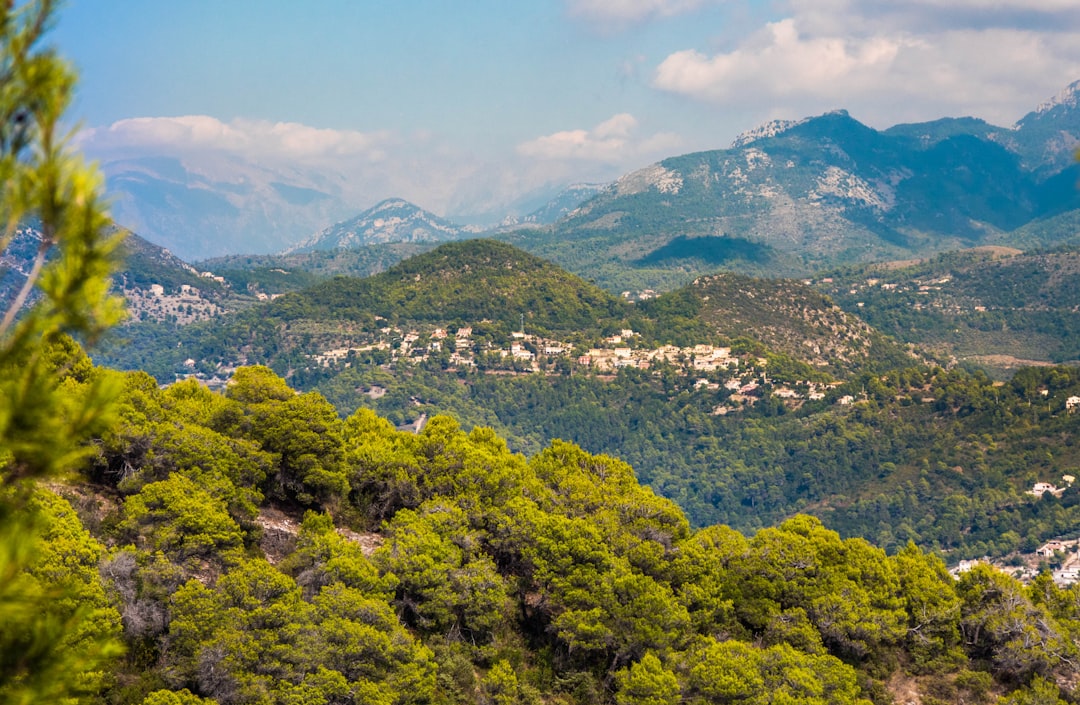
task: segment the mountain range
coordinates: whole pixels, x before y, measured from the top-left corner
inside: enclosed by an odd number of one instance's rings
[[[487,231],[589,277],[607,288],[673,288],[717,267],[736,267],[763,274],[800,274],[841,263],[903,258],[982,244],[1014,244],[1037,229],[1040,244],[1052,244],[1075,234],[1071,220],[1057,220],[1080,207],[1076,186],[1080,171],[1072,157],[1080,138],[1079,81],[1006,128],[973,118],[951,118],[874,130],[840,110],[800,120],[775,121],[740,135],[729,148],[676,156],[628,174],[606,186],[584,184],[568,187],[529,215],[507,217]],[[440,241],[473,236],[483,227],[458,225],[399,199],[389,199],[349,219],[342,185],[323,175],[297,170],[286,178],[247,167],[216,179],[211,169],[192,170],[176,159],[137,158],[105,164],[116,220],[190,260],[240,252],[305,251],[392,242]]]
[[[1076,83],[1008,128],[1001,128],[973,118],[946,119],[874,131],[841,111],[796,121],[776,121],[740,136],[731,148],[674,157],[624,176],[608,186],[574,186],[514,227],[511,223],[489,234],[555,262],[613,292],[665,291],[683,286],[698,276],[725,268],[765,276],[805,276],[840,265],[925,257],[940,252],[987,245],[1005,245],[1021,249],[1044,248],[1076,242],[1080,226],[1080,168],[1072,160],[1072,150],[1080,141],[1080,115]],[[320,232],[295,250],[311,252],[392,242],[434,242],[476,235],[476,229],[457,226],[396,198]]]
[[[794,122],[774,122],[739,138],[731,148],[674,157],[624,176],[549,229],[508,235],[510,241],[583,274],[583,262],[600,271],[588,274],[606,287],[625,286],[636,277],[642,285],[662,286],[672,268],[683,268],[686,279],[719,266],[746,268],[763,273],[801,274],[840,264],[898,259],[984,244],[1007,244],[1022,237],[1023,230],[1039,223],[1044,246],[1076,236],[1071,219],[1053,220],[1080,208],[1079,171],[1071,156],[1080,139],[1080,110],[1076,109],[1080,81],[1006,130],[969,117],[898,126],[882,131],[871,129],[841,110]]]

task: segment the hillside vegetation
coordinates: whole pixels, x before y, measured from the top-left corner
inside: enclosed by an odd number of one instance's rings
[[[846,310],[853,312],[884,333],[1003,373],[1010,373],[1023,364],[1077,361],[1080,355],[1080,252],[1072,249],[1025,253],[1003,248],[980,248],[941,255],[929,260],[897,266],[876,265],[832,273],[817,280],[816,284]]]
[[[90,481],[56,488],[72,505],[43,489],[37,493],[44,549],[60,532],[83,553],[83,563],[51,569],[53,554],[42,550],[34,568],[48,586],[86,583],[85,591],[109,601],[97,629],[123,639],[127,655],[113,661],[91,691],[108,703],[619,703],[888,703],[898,682],[927,702],[988,702],[1007,692],[1015,703],[1070,696],[1076,676],[1077,588],[1062,590],[1042,578],[1029,588],[986,566],[952,579],[940,560],[909,544],[890,557],[862,539],[844,539],[804,515],[746,537],[720,525],[694,530],[677,507],[640,485],[625,462],[556,440],[527,460],[483,427],[466,433],[450,417],[435,417],[419,435],[399,432],[366,409],[344,419],[317,393],[297,394],[265,367],[239,369],[226,395],[217,395],[190,380],[162,391],[148,375],[92,369],[56,358],[81,375],[68,381],[72,393],[103,378],[122,384],[116,418],[97,438],[84,470]]]
[[[534,456],[557,437],[629,461],[640,480],[679,504],[695,527],[722,522],[749,533],[801,512],[813,513],[845,536],[866,536],[892,552],[911,540],[927,550],[947,551],[951,559],[1033,550],[1045,540],[1072,530],[1075,491],[1040,501],[1024,493],[1037,481],[1057,482],[1080,467],[1069,436],[1080,416],[1065,413],[1065,400],[1080,393],[1073,371],[1050,368],[1025,373],[1023,386],[997,386],[984,375],[945,369],[895,343],[802,282],[754,279],[728,274],[706,277],[672,294],[630,305],[541,260],[497,242],[451,243],[366,279],[337,278],[220,320],[177,328],[158,325],[129,328],[137,337],[111,358],[111,363],[152,370],[162,382],[193,374],[220,382],[239,364],[267,363],[302,391],[318,390],[345,416],[367,407],[400,426],[421,424],[439,414],[452,414],[465,428],[492,427],[516,450]]]

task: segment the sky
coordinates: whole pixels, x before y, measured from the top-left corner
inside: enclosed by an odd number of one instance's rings
[[[209,164],[253,164],[269,170],[300,168],[333,174],[360,208],[390,196],[404,197],[442,215],[509,209],[516,200],[563,183],[607,181],[668,156],[727,147],[738,134],[772,119],[796,119],[842,108],[873,128],[946,117],[975,116],[1006,127],[1080,77],[1080,0],[352,0],[67,0],[48,40],[76,65],[81,79],[72,114],[81,124],[79,147],[103,163],[123,156],[161,154]]]

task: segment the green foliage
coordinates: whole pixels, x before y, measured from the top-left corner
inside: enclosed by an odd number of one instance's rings
[[[446,634],[453,638],[490,639],[493,631],[502,623],[509,611],[507,586],[490,557],[480,550],[480,537],[469,529],[465,513],[458,508],[433,501],[423,505],[420,512],[401,509],[387,527],[387,540],[374,557],[376,564],[399,583],[395,600],[408,623],[424,631]]]
[[[224,503],[181,474],[173,474],[164,480],[148,484],[125,501],[124,520],[119,527],[144,550],[152,552],[161,551],[178,563],[211,559],[229,561],[243,544],[243,535],[240,528],[230,516]]]
[[[844,703],[867,705],[869,701],[861,697],[855,670],[831,656],[817,656],[802,654],[786,645],[773,646],[763,650],[741,642],[715,642],[692,654],[683,695],[687,703],[803,703],[807,704]]]
[[[885,679],[898,668],[933,676],[925,697],[984,697],[1000,686],[1023,687],[1010,698],[1042,692],[1033,677],[1072,679],[1080,599],[1042,578],[1029,591],[999,573],[979,568],[955,583],[940,560],[910,543],[891,556],[861,539],[845,539],[815,518],[801,514],[748,538],[723,525],[694,530],[678,507],[638,483],[628,463],[557,440],[526,460],[488,428],[463,430],[453,418],[435,415],[419,434],[400,432],[367,409],[313,431],[325,402],[314,395],[297,395],[266,367],[243,370],[235,387],[221,397],[188,382],[163,391],[141,374],[125,376],[118,420],[102,440],[96,471],[106,478],[121,458],[134,469],[115,485],[127,495],[119,513],[98,523],[116,539],[133,541],[102,564],[103,585],[119,611],[129,653],[106,694],[117,704],[191,695],[224,703],[446,702],[687,703],[723,702],[860,703],[883,698]],[[253,507],[277,501],[275,516],[301,505],[286,495],[274,501],[274,481],[305,445],[339,466],[348,490],[313,497],[293,544],[275,547],[276,567],[257,557],[261,544]],[[1009,393],[1039,399],[1048,383],[1057,396],[1075,388],[1069,373],[1019,376]],[[942,377],[948,403],[982,408],[982,381]],[[335,519],[379,532],[362,538],[335,528]],[[868,384],[868,395],[893,396]]]
[[[630,667],[616,673],[616,681],[618,688],[616,699],[616,705],[677,705],[680,700],[680,690],[678,680],[674,673],[665,669],[659,659],[653,653],[648,653]]]
[[[295,549],[281,566],[284,571],[293,576],[304,589],[306,598],[310,598],[323,587],[337,583],[365,594],[389,599],[397,586],[397,581],[392,575],[380,576],[377,568],[363,553],[359,546],[343,537],[335,531],[330,516],[308,511],[304,518]]]
[[[142,705],[212,705],[214,701],[204,699],[194,695],[186,689],[178,691],[161,690],[152,692],[142,701]]]
[[[1035,677],[1029,687],[1017,690],[1005,697],[999,698],[998,705],[1065,705],[1065,701],[1061,699],[1059,689],[1055,684],[1040,677]]]
[[[963,602],[960,625],[966,643],[973,657],[989,661],[1003,678],[1023,682],[1035,676],[1047,677],[1064,662],[1070,662],[1075,656],[1076,647],[1045,608],[1032,602],[1021,584],[1009,576],[981,565],[961,576],[956,592]]]
[[[963,658],[960,648],[959,620],[961,604],[954,588],[954,581],[939,558],[924,553],[911,542],[893,558],[906,602],[907,620],[906,648],[915,659],[916,668],[920,670],[952,670]]]
[[[431,699],[434,677],[430,652],[405,633],[389,605],[382,599],[336,581],[319,589],[310,602],[303,599],[301,588],[290,578],[260,559],[239,563],[211,589],[194,580],[179,589],[171,599],[173,618],[170,626],[167,676],[175,687],[188,686],[221,702],[291,702],[302,693],[323,702],[346,698],[391,704],[420,703]]]
[[[482,685],[487,701],[494,705],[514,705],[519,702],[519,687],[516,675],[509,663],[505,661],[498,661],[490,670],[483,679]]]
[[[297,394],[268,368],[262,367],[240,368],[228,390],[229,398],[243,403],[240,417],[232,411],[219,415],[215,422],[223,432],[251,437],[274,456],[277,472],[269,481],[267,492],[275,498],[297,502],[302,506],[313,506],[318,503],[329,504],[346,495],[349,488],[345,470],[342,464],[341,422],[335,409],[319,393]]]
[[[104,549],[82,526],[68,503],[43,489],[32,496],[26,510],[34,519],[34,533],[6,541],[0,560],[0,644],[0,701],[16,703],[91,696],[101,691],[110,679],[108,663],[119,651],[116,642],[120,629],[120,616],[107,600],[97,568]]]
[[[100,200],[101,178],[67,149],[62,120],[74,92],[74,71],[51,49],[43,46],[42,35],[53,21],[53,2],[40,0],[0,7],[0,255],[6,255],[20,228],[34,222],[41,234],[40,243],[17,293],[6,301],[0,325],[0,699],[14,704],[92,697],[104,684],[103,666],[116,652],[115,611],[108,615],[93,566],[98,549],[70,514],[44,499],[31,500],[30,481],[69,471],[91,451],[82,442],[106,423],[108,401],[114,392],[110,377],[96,375],[70,334],[91,342],[120,317],[120,302],[108,295],[108,277],[118,239],[105,237],[106,216]]]
[[[819,633],[823,643],[831,652],[848,659],[865,659],[897,644],[905,633],[906,618],[900,580],[893,565],[882,552],[860,539],[843,540],[812,517],[799,516],[773,528],[761,530],[751,541],[748,554],[731,567],[736,615],[750,630],[763,632],[784,611],[800,608]]]

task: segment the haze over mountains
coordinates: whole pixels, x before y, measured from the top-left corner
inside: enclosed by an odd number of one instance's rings
[[[529,225],[516,243],[568,266],[588,250],[590,257],[637,268],[670,257],[662,248],[678,237],[724,237],[720,246],[705,246],[697,266],[741,258],[773,270],[792,272],[841,261],[869,261],[989,242],[1005,242],[1013,230],[1080,205],[1074,186],[1080,173],[1071,158],[1080,137],[1077,81],[1006,129],[974,118],[947,118],[927,123],[900,125],[881,131],[867,127],[842,110],[802,120],[773,122],[742,134],[729,149],[676,156],[623,176],[605,189],[590,185],[550,190],[547,205],[532,212],[493,220],[490,229]],[[474,235],[484,227],[455,225],[452,218],[397,212],[376,227],[373,208],[356,215],[340,177],[300,169],[279,173],[230,160],[190,167],[179,160],[145,155],[104,165],[117,221],[189,260],[229,254],[343,247],[390,241],[442,240]],[[414,218],[429,221],[418,229],[407,225]],[[423,209],[393,198],[400,208]],[[366,217],[373,222],[353,232]]]

